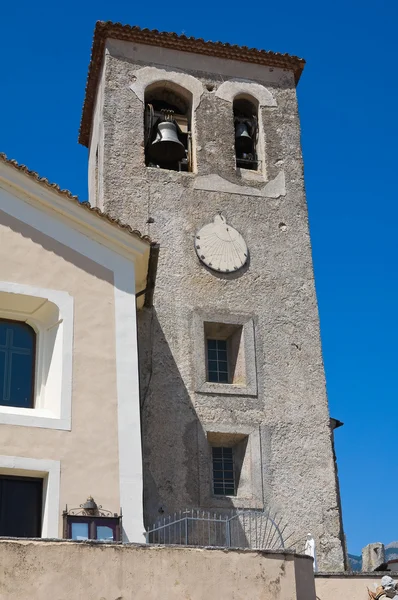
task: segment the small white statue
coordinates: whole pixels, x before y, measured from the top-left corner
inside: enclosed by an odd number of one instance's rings
[[[304,554],[305,554],[312,557],[313,559],[313,565],[314,573],[318,571],[317,561],[316,556],[315,541],[311,533],[307,533],[307,538],[305,543]]]

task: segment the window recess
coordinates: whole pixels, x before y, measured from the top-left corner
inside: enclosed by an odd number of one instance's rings
[[[204,322],[204,326],[206,349],[206,358],[207,380],[210,383],[218,383],[244,385],[246,381],[244,349],[242,334],[243,328],[241,325],[208,322]]]
[[[254,332],[254,319],[249,315],[227,314],[223,312],[205,312],[201,310],[195,310],[193,316],[194,362],[195,390],[200,393],[220,395],[246,395],[257,396],[256,359],[256,350]]]
[[[71,420],[72,368],[73,344],[73,297],[66,292],[39,288],[7,282],[0,282],[0,423],[18,425],[70,430]]]
[[[210,453],[209,457],[211,461],[211,492],[212,496],[233,496],[237,498],[245,497],[249,480],[248,473],[250,469],[250,452],[247,452],[249,437],[245,434],[234,432],[227,433],[214,431],[207,431],[207,442]]]
[[[152,167],[178,171],[192,171],[192,152],[190,118],[190,103],[169,88],[157,87],[146,92],[145,99],[144,131],[145,137],[145,162],[147,166]]]
[[[259,163],[257,151],[258,147],[258,106],[253,102],[245,98],[236,98],[233,103],[233,107],[235,134],[235,145],[236,167],[255,171],[259,170]]]

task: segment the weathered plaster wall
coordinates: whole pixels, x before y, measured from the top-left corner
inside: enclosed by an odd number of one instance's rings
[[[103,179],[103,136],[104,134],[102,116],[104,92],[104,82],[102,78],[100,85],[97,91],[96,99],[93,116],[93,122],[88,165],[88,183],[89,197],[93,199],[93,203],[103,210],[103,189],[102,185]]]
[[[91,494],[105,508],[118,513],[120,506],[115,343],[115,310],[113,276],[112,272],[33,228],[0,211],[0,247],[1,257],[0,280],[68,292],[74,299],[72,418],[72,431],[63,431],[44,428],[0,424],[0,455],[60,461],[61,475],[58,513],[59,525],[58,534],[62,535],[62,511],[67,503],[70,508],[77,507]],[[7,470],[8,474],[21,474]]]
[[[374,592],[376,587],[380,585],[381,578],[385,573],[350,573],[338,573],[331,575],[324,575],[320,574],[315,576],[316,596],[317,600],[336,600],[337,598],[353,600],[364,600],[368,598],[367,588]],[[396,579],[393,573],[388,574]]]
[[[159,598],[166,600],[186,599],[199,600],[214,598],[220,599],[249,600],[315,600],[314,580],[311,573],[312,563],[307,557],[291,555],[168,547],[117,546],[63,542],[4,541],[0,542],[0,600],[70,600],[155,600]]]
[[[200,450],[206,442],[203,425],[239,432],[239,427],[260,431],[258,453],[262,478],[261,490],[252,477],[253,497],[281,511],[296,539],[304,539],[309,530],[315,536],[321,569],[343,569],[343,554],[322,356],[304,187],[299,124],[295,86],[291,72],[108,40],[103,80],[104,163],[104,207],[108,211],[151,235],[161,246],[153,310],[139,313],[144,465],[144,495],[147,524],[155,520],[160,511],[170,512],[189,506],[200,506],[209,493],[200,489],[204,466]],[[183,85],[187,74],[202,84],[193,88],[196,173],[180,173],[144,167],[142,89],[138,84],[140,70],[149,67],[159,71],[158,80],[164,80],[171,71],[173,80]],[[253,319],[255,331],[254,359],[257,367],[257,395],[204,393],[196,390],[195,343],[195,315],[199,310],[229,317],[233,314]],[[242,78],[264,88],[263,99],[273,99],[260,107],[263,126],[265,172],[244,177],[235,169],[233,116],[231,98],[216,92],[228,80],[234,80],[234,91]],[[230,225],[239,230],[249,246],[250,260],[241,271],[228,275],[217,275],[200,265],[194,250],[194,236],[200,227],[212,221],[217,211],[222,211]],[[213,507],[245,505],[245,498],[213,499]]]

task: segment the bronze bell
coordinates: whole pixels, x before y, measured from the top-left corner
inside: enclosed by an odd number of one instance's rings
[[[253,150],[253,141],[249,133],[247,124],[242,121],[237,121],[235,125],[235,145],[237,153],[241,154],[244,153],[251,153]]]
[[[89,496],[86,502],[82,505],[81,506],[87,514],[94,514],[98,511],[98,507],[95,501],[92,496]]]
[[[172,163],[182,160],[186,154],[185,147],[179,139],[177,133],[177,128],[174,122],[170,121],[166,121],[158,124],[156,137],[149,149],[149,156],[157,163]]]

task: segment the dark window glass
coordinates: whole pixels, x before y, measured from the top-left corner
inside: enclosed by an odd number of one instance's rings
[[[230,447],[212,447],[213,473],[213,492],[217,495],[236,495],[235,488],[234,468],[233,459],[233,449]]]
[[[0,476],[0,536],[21,537],[41,537],[42,499],[42,491],[43,483],[42,479],[16,477]]]
[[[207,339],[207,373],[209,382],[224,383],[228,383],[229,379],[228,372],[227,345],[227,340],[221,340]]]
[[[34,388],[35,342],[35,332],[31,327],[24,323],[0,320],[0,405],[28,408],[33,408]]]

